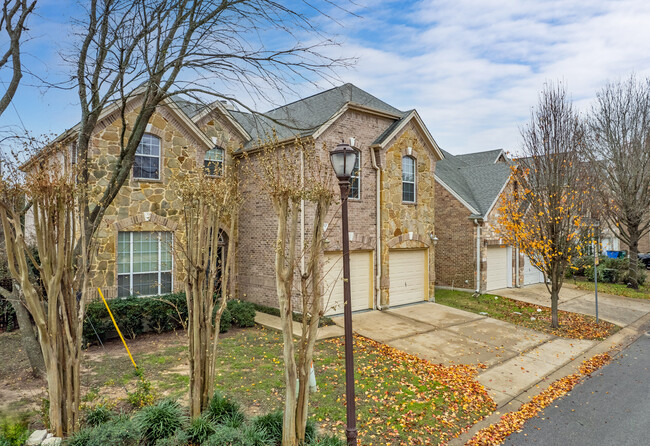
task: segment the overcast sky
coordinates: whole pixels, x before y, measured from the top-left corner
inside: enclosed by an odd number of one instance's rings
[[[390,0],[355,0],[356,5],[349,6],[358,16],[349,15],[333,9],[329,13],[338,19],[338,24],[322,22],[323,31],[337,36],[341,46],[333,50],[344,56],[357,58],[356,66],[338,73],[341,82],[350,82],[400,109],[417,109],[435,139],[442,148],[456,154],[499,148],[516,152],[520,145],[519,129],[527,120],[545,81],[563,81],[580,110],[587,110],[597,91],[608,81],[615,81],[635,73],[639,77],[650,76],[650,2],[642,0],[541,1],[505,0],[394,1]],[[39,81],[26,77],[11,107],[0,117],[0,127],[24,127],[36,133],[59,133],[77,122],[79,114],[75,91],[45,90],[34,87]],[[39,0],[38,16],[32,19],[25,63],[41,77],[61,80],[67,71],[58,54],[69,39],[69,17],[79,11],[74,1]],[[307,83],[299,92],[304,97],[318,92],[318,87]],[[271,104],[255,104],[261,110],[271,109]]]

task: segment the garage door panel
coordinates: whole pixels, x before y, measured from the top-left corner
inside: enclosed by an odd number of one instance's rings
[[[390,306],[400,305],[409,303],[420,302],[427,299],[428,295],[428,259],[427,250],[391,250],[389,253],[389,267],[390,287],[389,296]]]
[[[356,311],[370,308],[372,303],[373,281],[373,253],[367,251],[350,253],[350,282],[352,311]],[[329,315],[342,313],[344,304],[343,293],[343,269],[342,253],[327,253],[324,258],[323,279],[323,294],[325,314]]]
[[[505,247],[487,247],[487,290],[499,289],[508,287],[508,268],[509,264],[508,259],[508,249]]]

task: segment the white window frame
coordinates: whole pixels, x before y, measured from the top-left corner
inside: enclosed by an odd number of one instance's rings
[[[413,204],[417,203],[417,161],[415,157],[408,155],[404,155],[401,160],[402,164],[402,198],[403,203]],[[404,162],[405,158],[411,160],[413,164],[413,182],[404,180]],[[413,201],[404,200],[404,184],[413,184]]]
[[[162,273],[170,273],[171,279],[170,292],[173,292],[174,288],[174,258],[173,254],[174,242],[174,232],[168,231],[171,237],[170,250],[171,259],[170,266],[170,270],[161,271],[162,261],[162,239],[161,235],[163,231],[141,231],[157,234],[158,246],[158,260],[157,271],[153,271],[144,273],[133,273],[133,261],[134,249],[133,234],[140,231],[120,231],[121,232],[129,234],[129,273],[119,273],[119,265],[118,261],[119,257],[119,232],[118,235],[118,242],[116,264],[116,275],[118,287],[117,293],[119,296],[119,276],[129,276],[129,296],[133,296],[133,278],[135,274],[151,274],[157,272],[158,276],[157,283],[157,293],[153,294],[147,294],[137,295],[142,297],[147,296],[162,295]]]
[[[361,168],[362,164],[361,159],[361,152],[357,151],[356,163],[358,163],[357,175],[356,177],[352,174],[350,177],[350,183],[348,191],[348,200],[361,200]],[[352,188],[352,183],[355,178],[357,182],[357,196],[351,196]],[[354,174],[354,168],[353,171]]]
[[[225,162],[225,149],[222,147],[217,145],[205,153],[204,160],[204,171],[207,176],[214,177],[218,177],[223,175],[223,171]],[[217,151],[221,153],[221,160],[215,160],[207,159],[207,154],[211,151]],[[207,162],[213,162],[217,164],[216,174],[211,174],[208,168],[205,164]]]
[[[134,165],[132,169],[132,173],[133,179],[141,181],[158,181],[161,179],[162,151],[162,138],[154,134],[150,133],[144,133],[142,139],[139,144],[136,150],[135,157],[158,158],[158,174],[156,178],[141,177],[135,176],[135,159],[134,160]],[[145,137],[146,136],[151,137],[158,141],[158,155],[144,154],[139,154],[138,151],[140,148]]]

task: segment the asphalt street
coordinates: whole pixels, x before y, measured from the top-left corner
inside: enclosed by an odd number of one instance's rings
[[[509,436],[504,444],[509,445],[535,444],[572,446],[577,445],[650,445],[650,331],[645,334],[623,351],[608,365],[596,372],[589,378],[574,388],[572,392],[554,402],[535,418],[528,420],[522,431]]]

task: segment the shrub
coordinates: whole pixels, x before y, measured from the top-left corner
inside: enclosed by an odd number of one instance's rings
[[[137,335],[144,333],[144,311],[145,307],[148,303],[144,299],[136,297],[131,297],[124,299],[112,299],[109,305],[116,321],[123,335],[127,336],[134,340]]]
[[[141,370],[137,370],[135,373],[138,378],[136,385],[136,390],[133,392],[127,392],[127,399],[132,406],[136,408],[144,407],[153,404],[155,398],[155,394],[152,383],[146,378]]]
[[[255,418],[252,423],[253,427],[267,432],[273,444],[279,444],[282,440],[283,412],[281,411],[276,411]]]
[[[232,326],[232,316],[228,308],[225,308],[222,314],[220,321],[220,330],[219,328],[220,333],[224,333],[228,331]],[[215,312],[216,310],[216,304],[215,306]]]
[[[257,428],[253,426],[247,426],[243,429],[239,429],[228,426],[219,426],[216,431],[204,444],[206,446],[272,446],[275,444],[270,438],[267,432],[262,429]]]
[[[228,424],[233,427],[238,422],[243,423],[245,417],[238,403],[227,398],[221,395],[217,389],[213,395],[204,414],[208,419],[217,424]]]
[[[227,305],[232,317],[233,323],[242,328],[251,327],[255,326],[255,308],[252,303],[234,299],[229,301]]]
[[[162,439],[160,439],[155,442],[155,446],[187,446],[190,442],[187,434],[182,430],[180,429],[175,432],[173,436]]]
[[[177,430],[182,428],[186,421],[186,417],[178,403],[168,400],[163,400],[157,404],[143,408],[134,416],[134,420],[143,438],[153,444],[158,440],[173,436]]]
[[[215,433],[217,425],[205,415],[202,415],[192,421],[187,431],[187,440],[193,444],[201,444],[207,440],[211,435]]]
[[[12,422],[4,419],[0,424],[0,446],[22,446],[28,438],[29,434],[26,422]]]
[[[134,421],[130,419],[127,415],[121,415],[103,424],[93,427],[88,427],[80,430],[75,433],[64,442],[68,446],[102,446],[106,445],[117,446],[134,446],[139,444],[140,438],[140,433]]]
[[[97,426],[101,424],[105,423],[111,419],[113,415],[110,409],[103,405],[99,405],[95,407],[88,410],[85,415],[84,421],[87,426]]]

